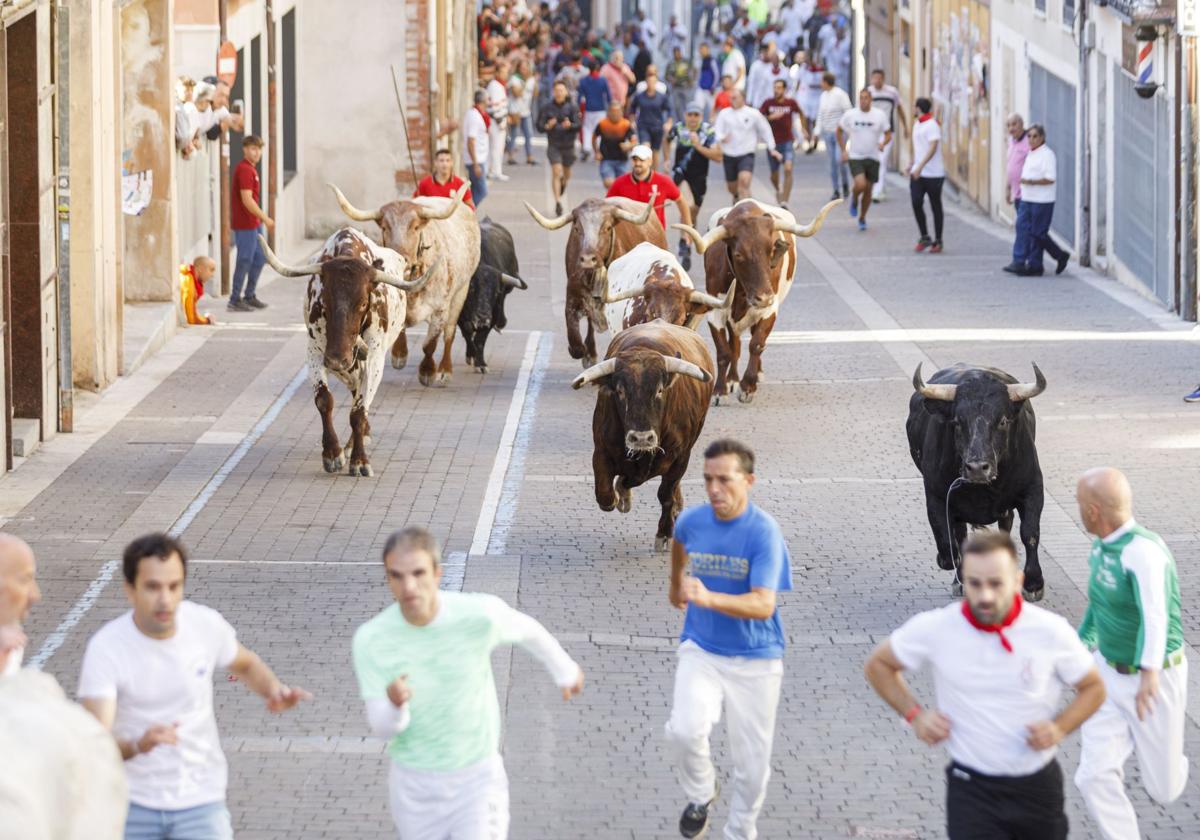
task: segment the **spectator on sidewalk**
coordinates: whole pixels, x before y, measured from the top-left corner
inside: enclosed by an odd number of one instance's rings
[[[1013,113],[1007,119],[1006,127],[1008,132],[1005,194],[1006,203],[1013,205],[1015,214],[1019,217],[1021,198],[1021,172],[1030,148],[1022,116]],[[1023,243],[1019,237],[1014,239],[1013,256],[1010,266],[1014,268],[1024,263],[1024,255],[1018,252],[1018,246],[1023,247]]]
[[[623,115],[621,105],[613,100],[610,104],[606,117],[600,121],[593,140],[594,146],[593,150],[599,161],[599,173],[606,189],[610,187],[617,178],[630,170],[629,153],[638,142],[632,123]]]
[[[711,48],[708,42],[702,42],[699,47],[697,97],[704,110],[702,115],[705,120],[713,117],[713,101],[716,93],[720,88],[720,81],[718,67],[715,57],[711,54]]]
[[[489,153],[487,177],[502,182],[510,179],[504,174],[502,168],[508,123],[509,110],[508,89],[508,64],[500,61],[496,66],[494,76],[488,83],[485,91],[487,96],[487,110],[490,120],[488,127],[488,139]]]
[[[435,152],[433,172],[421,179],[413,193],[413,197],[423,196],[432,197],[451,198],[465,183],[463,179],[453,174],[453,158],[449,149],[441,148]],[[463,197],[463,203],[474,209],[471,191],[469,187]]]
[[[547,136],[547,156],[552,168],[551,184],[556,216],[563,215],[562,202],[575,160],[575,142],[581,123],[578,107],[569,97],[567,83],[558,79],[553,86],[553,97],[540,111],[538,129]]]
[[[204,294],[205,283],[214,276],[216,269],[216,262],[208,256],[199,256],[191,264],[185,264],[180,267],[180,282],[181,302],[186,322],[190,325],[210,325],[214,323],[210,316],[199,314],[196,308],[198,302]]]
[[[775,191],[776,203],[786,208],[789,200],[793,182],[793,164],[795,147],[798,142],[795,126],[801,113],[799,105],[792,99],[787,96],[787,83],[785,79],[779,78],[774,81],[773,97],[764,102],[760,109],[770,125],[774,141],[774,148],[780,154],[779,158],[769,157],[771,183]],[[783,173],[781,182],[780,169]]]
[[[941,128],[931,113],[932,103],[929,98],[921,97],[916,100],[917,121],[913,128],[911,136],[913,162],[909,170],[911,203],[920,234],[915,250],[920,252],[928,248],[931,253],[940,253],[943,249],[942,235],[944,218],[942,200],[942,190],[945,178],[945,172],[941,147]],[[934,238],[930,241],[924,209],[924,200],[927,195],[933,215]]]
[[[896,133],[898,125],[901,130],[907,130],[907,119],[898,89],[886,83],[884,70],[878,68],[871,71],[871,81],[872,107],[884,113],[894,137],[901,136]],[[887,145],[880,155],[880,176],[873,188],[873,201],[882,201],[886,198],[885,182],[893,144],[893,140],[889,140]]]
[[[1043,252],[1048,253],[1056,262],[1055,274],[1061,274],[1069,263],[1069,254],[1054,241],[1049,232],[1056,198],[1057,163],[1055,154],[1046,143],[1045,131],[1041,125],[1033,124],[1026,132],[1030,150],[1024,161],[1020,178],[1021,202],[1018,209],[1013,263],[1003,269],[1021,276],[1040,276],[1044,275]]]
[[[514,154],[519,133],[523,138],[527,165],[537,165],[532,150],[532,111],[537,89],[537,80],[535,75],[527,69],[527,62],[520,66],[527,71],[521,75],[514,75],[509,81],[509,124],[506,142],[507,164],[516,165],[516,159]]]
[[[836,85],[836,75],[827,70],[821,77],[821,92],[818,103],[818,112],[814,133],[820,137],[825,146],[829,161],[832,186],[832,199],[850,198],[849,179],[849,168],[847,162],[842,160],[840,147],[837,137],[837,132],[842,118],[852,107],[847,93]]]
[[[845,112],[839,124],[837,133],[843,161],[847,161],[854,183],[850,198],[850,217],[857,217],[859,231],[866,231],[866,220],[871,202],[871,186],[879,180],[879,157],[892,135],[884,115],[871,107],[872,98],[869,87],[861,90],[858,97],[858,107]]]
[[[583,149],[582,159],[586,161],[592,156],[594,134],[599,123],[606,113],[611,101],[611,92],[607,81],[601,76],[599,64],[590,60],[590,73],[580,81],[578,89],[580,105],[583,109],[582,137]]]
[[[470,191],[476,208],[480,206],[488,194],[487,183],[487,171],[489,156],[489,127],[491,119],[485,110],[486,94],[481,90],[475,90],[473,107],[466,112],[462,124],[462,130],[464,141],[463,157],[471,187]]]
[[[129,807],[125,835],[132,840],[167,840],[178,837],[232,840],[231,816],[226,806],[227,764],[221,748],[213,706],[213,678],[218,669],[227,670],[266,701],[267,711],[282,712],[311,697],[302,689],[283,685],[261,658],[238,642],[235,629],[215,610],[184,599],[188,555],[180,542],[165,534],[149,534],[131,542],[121,558],[125,592],[132,609],[103,625],[88,642],[82,661],[78,692],[81,702],[112,735],[124,760],[129,789]]]
[[[637,81],[632,70],[625,62],[623,50],[614,50],[600,72],[602,76],[609,85],[610,100],[624,106],[628,98],[629,87]]]
[[[228,311],[243,312],[266,308],[267,304],[258,299],[255,289],[266,260],[258,240],[259,234],[266,236],[267,231],[274,228],[274,222],[261,207],[260,184],[257,166],[262,157],[264,144],[261,137],[251,134],[242,139],[243,159],[239,162],[232,175],[233,188],[231,198],[230,224],[237,253],[232,282],[231,295],[227,305]]]
[[[731,106],[720,113],[714,127],[722,157],[727,188],[735,202],[750,197],[757,144],[761,142],[767,147],[769,157],[779,160],[781,156],[774,146],[774,138],[770,127],[761,112],[748,106],[741,91],[734,90],[730,96]]]

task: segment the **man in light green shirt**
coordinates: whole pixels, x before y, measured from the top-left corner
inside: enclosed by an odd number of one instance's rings
[[[1188,777],[1188,760],[1183,754],[1187,683],[1187,664],[1180,612],[1180,597],[1175,563],[1162,538],[1133,521],[1131,489],[1125,475],[1113,468],[1096,468],[1085,473],[1078,482],[1077,498],[1084,527],[1097,538],[1090,553],[1089,604],[1079,632],[1084,643],[1096,650],[1096,661],[1107,691],[1107,700],[1083,725],[1081,759],[1075,779],[1102,837],[1108,840],[1136,840],[1140,837],[1136,815],[1124,788],[1124,762],[1136,751],[1141,777],[1150,796],[1161,804],[1171,803],[1183,793]]]
[[[490,659],[493,648],[503,644],[520,644],[542,662],[567,700],[582,691],[584,673],[546,629],[533,618],[513,609],[498,597],[480,593],[441,592],[438,587],[442,574],[440,546],[425,528],[408,528],[389,537],[382,554],[388,583],[396,602],[357,629],[353,641],[353,661],[372,732],[387,740],[391,761],[389,784],[392,812],[401,840],[505,840],[509,821],[507,777],[499,754],[500,712]]]

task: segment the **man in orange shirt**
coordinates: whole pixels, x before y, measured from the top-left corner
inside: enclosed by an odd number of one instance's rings
[[[628,158],[629,152],[637,142],[637,137],[629,120],[623,116],[621,103],[614,101],[609,104],[607,116],[599,122],[593,142],[594,151],[600,162],[599,169],[605,188],[609,188],[617,178],[629,171],[630,166]]]
[[[465,184],[464,180],[452,174],[453,160],[452,155],[448,149],[442,148],[435,153],[434,168],[432,175],[428,175],[419,182],[413,196],[445,197],[449,198]],[[475,208],[469,186],[463,198],[464,203],[473,209]]]

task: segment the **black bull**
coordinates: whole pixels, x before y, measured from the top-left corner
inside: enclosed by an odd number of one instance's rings
[[[484,355],[485,344],[491,329],[500,332],[508,325],[504,308],[506,296],[515,288],[527,289],[526,283],[520,278],[518,262],[512,237],[508,230],[487,217],[480,222],[481,244],[480,260],[470,283],[469,290],[457,323],[467,345],[466,358],[467,364],[475,366],[480,373],[486,373],[488,369]]]
[[[1035,417],[1031,399],[1044,391],[1047,381],[1035,364],[1036,383],[1028,385],[997,369],[957,364],[931,375],[928,385],[921,380],[920,364],[915,372],[906,428],[911,455],[924,480],[927,512],[937,548],[937,562],[941,569],[955,569],[954,557],[965,539],[967,526],[986,526],[995,523],[1008,532],[1012,528],[1014,512],[1020,517],[1020,538],[1026,553],[1024,590],[1027,601],[1041,601],[1045,584],[1038,557],[1040,518],[1044,501],[1043,479],[1035,443]]]

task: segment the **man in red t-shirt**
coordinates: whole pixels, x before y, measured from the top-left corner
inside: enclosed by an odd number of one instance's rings
[[[770,125],[776,149],[780,157],[768,156],[771,182],[776,192],[776,202],[785,207],[792,191],[793,177],[793,163],[795,142],[794,123],[803,112],[795,100],[786,96],[787,82],[783,79],[776,79],[773,84],[773,96],[765,101],[760,109]],[[779,171],[782,167],[784,175],[781,188]]]
[[[243,158],[232,173],[231,207],[230,221],[237,254],[232,281],[232,289],[227,309],[231,311],[244,312],[265,308],[266,304],[258,299],[255,294],[257,283],[265,262],[265,256],[259,244],[258,235],[273,227],[275,222],[261,209],[260,182],[256,167],[262,156],[264,143],[261,137],[251,134],[243,139]]]
[[[452,174],[453,159],[449,149],[439,149],[435,154],[434,171],[419,182],[413,196],[443,197],[451,198],[453,193],[461,188],[465,183],[463,179]],[[469,186],[463,198],[464,203],[475,210]]]
[[[683,200],[680,190],[671,178],[662,173],[654,171],[652,167],[652,152],[649,146],[643,144],[634,147],[630,153],[632,171],[618,177],[609,189],[606,197],[623,197],[642,202],[649,202],[652,190],[657,187],[655,210],[661,224],[666,228],[664,208],[666,200],[675,200],[683,224],[692,224],[690,209],[687,202]]]
[[[716,116],[722,109],[731,107],[731,95],[734,88],[734,79],[730,76],[726,75],[721,77],[720,83],[721,87],[714,97],[712,114],[714,123]]]

